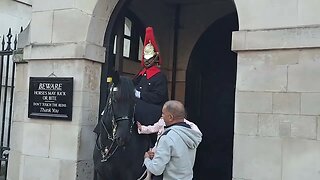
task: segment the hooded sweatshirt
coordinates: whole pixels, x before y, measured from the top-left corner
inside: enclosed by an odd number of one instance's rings
[[[189,125],[184,122],[181,122],[167,127],[162,135],[158,140],[155,155],[153,159],[145,158],[144,162],[147,168],[152,174],[157,175],[162,175],[164,180],[192,180],[193,176],[193,166],[195,161],[196,149],[202,140],[202,136],[201,132],[197,131],[191,129]]]

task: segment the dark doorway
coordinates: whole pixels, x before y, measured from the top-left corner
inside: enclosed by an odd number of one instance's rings
[[[237,56],[231,49],[232,31],[238,31],[238,20],[237,13],[231,13],[219,19],[212,24],[200,38],[193,49],[189,62],[186,74],[186,90],[185,103],[188,114],[188,119],[196,123],[199,127],[203,134],[203,139],[198,149],[196,161],[194,168],[194,180],[231,180],[232,176],[234,117],[235,95]]]

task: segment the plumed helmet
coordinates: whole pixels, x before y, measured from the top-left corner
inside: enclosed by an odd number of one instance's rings
[[[155,56],[156,55],[158,55],[159,61],[158,63],[161,64],[161,59],[159,55],[159,49],[156,42],[154,34],[153,29],[152,27],[147,27],[146,30],[144,42],[143,54],[142,61],[142,66],[144,63],[144,59],[149,59]]]
[[[150,43],[152,42],[148,42],[144,47],[144,49],[143,53],[144,59],[149,59],[153,57],[157,54],[154,49],[154,46]]]

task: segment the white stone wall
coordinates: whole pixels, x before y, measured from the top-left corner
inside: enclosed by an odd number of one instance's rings
[[[85,58],[100,62],[105,62],[104,56],[103,39],[108,18],[115,4],[107,4],[107,0],[93,1],[88,2],[79,0],[77,1],[72,0],[60,2],[58,1],[49,1],[45,3],[41,0],[34,0],[30,33],[30,38],[31,44],[27,49],[26,47],[25,59],[46,59],[81,58]],[[104,11],[100,9],[106,9]]]
[[[8,28],[12,28],[12,34],[16,34],[20,32],[20,27],[21,27],[25,28],[28,24],[30,22],[31,16],[31,4],[32,3],[27,0],[23,1],[5,0],[1,0],[0,3],[0,23],[1,21],[0,30],[0,36],[7,35],[8,33]],[[20,3],[20,2],[24,2],[25,3]]]
[[[8,180],[33,180],[37,179],[56,180],[84,180],[93,179],[92,153],[95,141],[95,136],[93,129],[98,117],[100,90],[101,64],[105,61],[105,49],[103,45],[103,39],[109,17],[117,1],[97,0],[93,1],[75,0],[62,1],[42,0],[33,0],[32,17],[29,31],[25,33],[29,42],[25,47],[23,56],[27,63],[17,64],[17,72],[14,105],[14,113],[12,131],[11,148],[9,162]],[[58,77],[73,77],[74,81],[73,96],[72,121],[62,121],[42,119],[28,119],[28,107],[29,77],[47,77],[52,73]]]
[[[319,170],[320,166],[319,119],[320,110],[318,105],[320,88],[317,82],[320,80],[319,72],[320,63],[319,48],[320,30],[318,26],[320,23],[317,17],[320,13],[316,9],[320,2],[313,0],[286,0],[282,1],[264,0],[258,2],[253,0],[245,1],[236,0],[240,23],[240,31],[233,33],[233,50],[238,53],[237,91],[236,96],[236,108],[233,175],[234,180],[272,180],[298,180],[305,179],[316,180],[320,178]]]
[[[11,146],[9,166],[9,179],[21,179],[25,180],[44,179],[50,179],[54,180],[61,179],[76,179],[77,175],[79,179],[90,179],[93,177],[92,166],[92,154],[94,146],[95,138],[93,131],[93,127],[96,123],[98,112],[100,84],[100,63],[83,60],[49,60],[43,61],[37,60],[33,60],[25,64],[17,64],[18,72],[17,81],[17,85],[15,91],[15,110],[13,120],[12,133]],[[58,77],[74,77],[73,102],[73,116],[72,121],[63,121],[39,119],[31,119],[27,118],[28,98],[28,85],[29,77],[47,77],[49,72],[53,72]]]
[[[279,1],[275,0],[258,0],[260,1],[252,0],[234,0],[236,4],[238,13],[239,14],[240,30],[245,30],[268,29],[303,26],[317,25],[320,24],[318,8],[320,5],[320,1],[316,0],[283,0]]]

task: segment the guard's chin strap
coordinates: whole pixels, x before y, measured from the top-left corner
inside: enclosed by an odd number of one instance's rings
[[[148,68],[158,63],[159,63],[159,61],[158,54],[155,55],[155,56],[147,60],[144,59],[144,65],[147,69]]]

